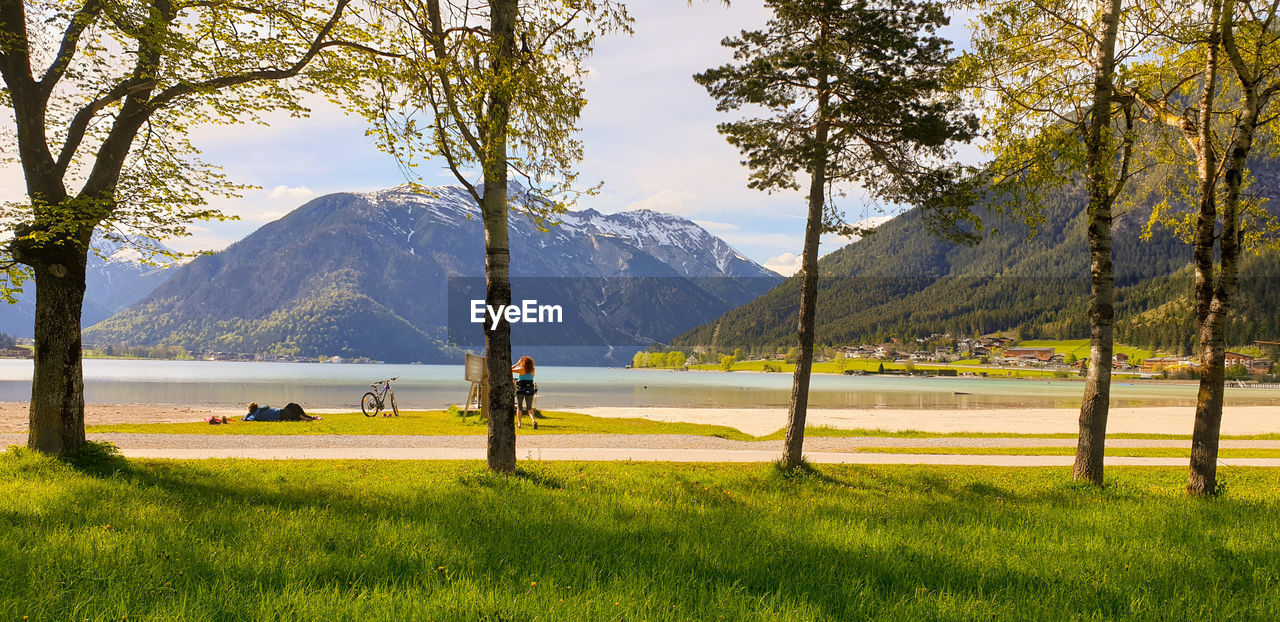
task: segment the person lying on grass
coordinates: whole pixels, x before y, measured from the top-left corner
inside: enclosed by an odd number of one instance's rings
[[[260,406],[255,402],[250,402],[248,406],[248,414],[241,420],[246,421],[268,422],[287,421],[311,421],[318,420],[322,417],[306,415],[301,406],[295,403],[289,403],[283,408],[272,408],[268,406]]]

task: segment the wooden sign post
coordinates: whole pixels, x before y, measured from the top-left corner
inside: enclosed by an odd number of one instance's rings
[[[464,366],[464,376],[471,384],[463,416],[464,420],[471,410],[473,399],[481,417],[485,418],[487,414],[488,382],[485,361],[485,357],[467,353]]]

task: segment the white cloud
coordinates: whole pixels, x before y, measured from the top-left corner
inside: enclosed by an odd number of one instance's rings
[[[782,253],[784,254],[771,258],[765,262],[764,267],[777,273],[783,276],[791,276],[798,272],[801,267],[802,257],[792,253]]]
[[[230,215],[238,216],[242,221],[260,224],[276,220],[315,197],[317,193],[305,187],[293,188],[281,185],[270,189],[258,189],[245,191],[241,197],[236,199],[218,199],[213,201],[213,206]]]
[[[268,198],[273,199],[306,200],[316,196],[315,192],[305,186],[295,187],[290,187],[283,185],[278,185],[269,191]]]
[[[635,210],[646,209],[661,212],[686,215],[697,211],[696,204],[696,195],[689,190],[675,190],[665,189],[627,205],[626,210]]]

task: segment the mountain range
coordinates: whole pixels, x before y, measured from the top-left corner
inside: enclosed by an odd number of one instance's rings
[[[475,200],[461,187],[441,187],[422,192],[400,187],[369,193],[338,193],[316,198],[220,252],[190,261],[143,299],[86,330],[86,343],[145,345],[179,345],[191,350],[285,355],[363,357],[391,362],[451,362],[460,359],[460,349],[449,340],[449,307],[460,307],[460,301],[449,302],[450,278],[483,276],[483,230]],[[520,295],[523,279],[543,279],[539,294],[563,301],[568,317],[585,318],[613,314],[609,319],[566,326],[590,350],[558,353],[577,363],[621,362],[642,345],[665,340],[761,295],[783,280],[687,219],[645,210],[605,214],[590,209],[564,213],[545,231],[517,209],[511,219],[510,240],[514,296]],[[636,287],[628,278],[663,284],[658,287]],[[608,282],[607,291],[582,292]],[[513,196],[525,192],[513,186]]]
[[[153,240],[112,240],[96,234],[92,243],[96,252],[89,253],[87,269],[86,289],[82,315],[82,325],[87,327],[103,320],[146,296],[173,273],[171,269],[182,262],[164,263],[160,265],[148,265],[138,248],[144,246],[167,250],[165,246]],[[34,283],[28,281],[14,304],[0,304],[0,331],[15,337],[31,337],[33,333],[35,302]]]
[[[975,246],[943,241],[927,231],[922,211],[913,208],[877,228],[875,232],[820,259],[816,329],[817,343],[831,345],[883,342],[891,338],[912,338],[947,332],[964,336],[1006,331],[1024,338],[1074,339],[1088,336],[1089,264],[1086,234],[1086,195],[1076,186],[1046,199],[1040,222],[1031,224],[979,209],[990,233]],[[1160,224],[1144,237],[1144,228],[1151,214],[1150,202],[1136,199],[1113,220],[1117,338],[1125,342],[1187,353],[1195,333],[1191,311],[1191,247]],[[794,345],[801,282],[794,276],[769,293],[673,340],[675,345],[772,348]],[[1227,337],[1232,344],[1243,345],[1280,336],[1280,287],[1280,254],[1266,251],[1246,257]],[[1280,164],[1269,162],[1255,165],[1253,192],[1270,199],[1280,195]],[[1141,189],[1160,180],[1150,177],[1134,185]]]

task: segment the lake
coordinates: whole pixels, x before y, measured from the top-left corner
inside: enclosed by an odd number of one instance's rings
[[[470,385],[462,379],[462,365],[382,365],[89,359],[84,362],[86,400],[90,402],[232,406],[254,401],[266,404],[296,402],[308,408],[359,408],[359,400],[372,382],[399,375],[393,385],[400,407],[407,409],[436,409],[465,400]],[[538,408],[560,409],[596,406],[737,407],[785,407],[789,401],[791,374],[705,371],[632,370],[608,368],[539,366]],[[818,408],[873,408],[942,409],[1079,407],[1083,384],[1077,381],[819,375],[813,377],[809,404]],[[1196,389],[1192,383],[1133,382],[1113,384],[1112,397],[1115,407],[1156,406],[1182,406],[1194,404]],[[0,359],[0,401],[27,401],[30,397],[31,360]],[[1280,390],[1228,389],[1228,405],[1280,405]]]

